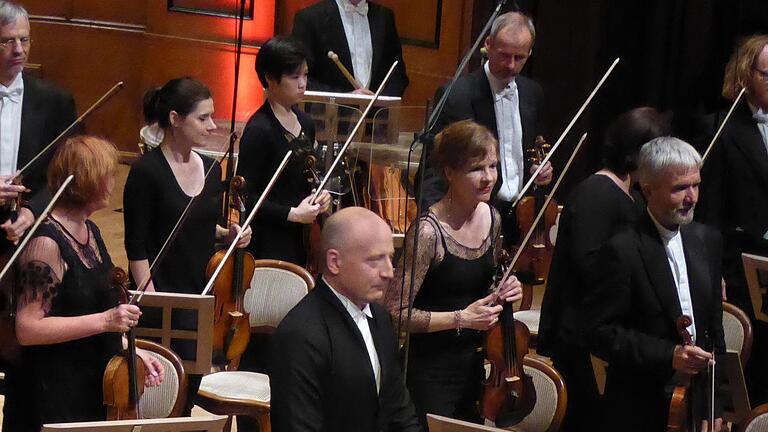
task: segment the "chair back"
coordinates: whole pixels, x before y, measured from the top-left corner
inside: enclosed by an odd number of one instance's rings
[[[760,432],[768,430],[768,403],[757,406],[753,409],[748,417],[736,428],[733,430],[740,432]]]
[[[505,432],[505,430],[489,426],[482,425],[459,420],[433,414],[427,414],[428,432]]]
[[[514,430],[523,430],[527,432],[554,432],[559,430],[564,417],[567,404],[567,390],[562,376],[550,365],[539,358],[527,354],[523,360],[524,372],[531,376],[536,393],[536,400],[534,408],[530,414],[524,418],[521,422],[514,426]],[[486,378],[490,372],[490,365],[486,365]],[[502,430],[494,428],[490,429],[476,429],[479,430]],[[453,429],[445,429],[445,431],[453,431]],[[455,431],[463,431],[461,428]]]
[[[285,315],[314,287],[314,280],[307,270],[297,265],[283,261],[266,259],[264,260],[256,260],[255,271],[248,290],[244,294],[244,310],[249,313],[251,330],[269,332],[276,328]]]
[[[140,406],[143,417],[149,419],[172,417],[178,417],[182,415],[186,403],[188,380],[181,360],[174,352],[156,343],[147,340],[137,339],[137,348],[152,352],[164,368],[164,380],[158,387],[146,387],[140,401]]]
[[[752,325],[750,319],[743,310],[727,302],[723,302],[723,313],[722,317],[726,348],[728,351],[737,352],[740,356],[742,365],[745,365],[750,356],[752,344]]]

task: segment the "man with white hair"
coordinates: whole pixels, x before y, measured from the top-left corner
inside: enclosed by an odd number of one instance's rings
[[[646,432],[666,430],[672,387],[685,376],[701,382],[691,400],[702,416],[689,420],[698,426],[707,417],[706,372],[714,354],[725,353],[720,292],[721,266],[721,239],[715,231],[692,220],[698,198],[701,158],[693,147],[677,138],[659,137],[642,146],[638,161],[640,185],[647,200],[647,211],[633,227],[611,238],[601,250],[598,267],[604,269],[596,277],[594,290],[586,300],[585,317],[592,352],[609,362],[604,397],[605,430],[641,431]],[[675,327],[682,315],[690,317],[693,323],[687,327],[695,345],[686,345]],[[714,431],[722,427],[721,410],[716,398]]]
[[[17,170],[24,166],[69,125],[76,120],[75,104],[71,94],[22,72],[27,61],[32,43],[28,13],[21,5],[8,1],[0,1],[0,200],[6,205],[26,189],[30,190],[31,201],[19,209],[16,215],[0,211],[0,226],[5,232],[4,237],[12,241],[17,241],[32,224],[36,215],[40,214],[46,203],[46,171],[52,152],[41,158],[23,174],[22,185],[10,184]]]

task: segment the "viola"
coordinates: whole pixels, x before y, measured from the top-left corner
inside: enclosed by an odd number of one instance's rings
[[[107,408],[107,420],[138,419],[142,418],[139,402],[144,390],[144,378],[146,374],[144,363],[136,354],[136,344],[135,331],[132,327],[126,335],[128,343],[127,348],[120,353],[112,357],[105,370],[103,380],[103,386],[104,404]],[[122,304],[128,303],[130,298],[127,287],[128,275],[122,268],[114,267],[110,270],[108,277],[111,286],[119,292]]]
[[[675,386],[670,403],[667,427],[667,432],[687,432],[689,429],[689,423],[694,416],[691,410],[693,406],[691,397],[693,381],[691,376],[686,374],[680,374],[680,379],[679,384]],[[692,324],[692,319],[686,315],[682,315],[676,321],[676,328],[678,333],[682,339],[684,345],[689,346],[694,345],[692,337],[686,328]]]
[[[214,305],[214,326],[212,346],[214,364],[223,366],[230,365],[242,355],[247,347],[250,339],[250,326],[248,314],[244,308],[244,293],[249,288],[255,269],[255,261],[254,256],[238,247],[224,264],[213,285]],[[238,210],[240,227],[244,226],[245,220],[245,208],[241,193],[245,188],[245,180],[240,176],[235,176],[230,184],[231,196],[233,200],[232,206]],[[226,254],[226,250],[220,250],[213,255],[206,268],[206,277],[210,278]]]
[[[547,195],[545,189],[540,187],[535,187],[531,196],[526,196],[520,199],[516,208],[517,221],[520,232],[527,232],[533,228],[533,234],[531,240],[525,247],[515,267],[515,271],[529,279],[533,285],[543,284],[549,272],[554,248],[553,238],[550,234],[557,223],[558,207],[557,203],[552,199],[547,202]],[[536,139],[534,148],[527,149],[529,163],[534,164],[541,164],[552,147],[539,135]],[[538,223],[534,223],[537,214],[543,210],[543,216]]]
[[[482,414],[484,418],[494,421],[495,425],[502,428],[517,424],[532,412],[536,402],[536,392],[531,377],[523,372],[523,358],[529,351],[530,332],[526,326],[514,318],[513,304],[505,302],[499,318],[499,324],[489,329],[486,334],[485,345],[486,357],[491,367],[488,379],[483,382]],[[504,279],[498,278],[500,284]],[[502,258],[502,263],[508,260]]]

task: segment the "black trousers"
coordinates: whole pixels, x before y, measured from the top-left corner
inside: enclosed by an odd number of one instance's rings
[[[561,427],[562,431],[585,431],[594,429],[595,420],[600,414],[600,397],[591,361],[590,354],[586,349],[566,343],[559,343],[552,355],[553,366],[562,376],[568,392],[568,400],[565,417]]]

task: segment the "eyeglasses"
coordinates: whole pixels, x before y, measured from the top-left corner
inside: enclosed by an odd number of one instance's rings
[[[755,67],[753,67],[753,70],[758,73],[763,82],[768,82],[768,71],[764,71],[759,69]]]
[[[0,48],[7,50],[11,49],[15,47],[16,43],[20,44],[22,48],[28,48],[32,41],[29,37],[21,37],[17,38],[8,38],[0,40]]]

